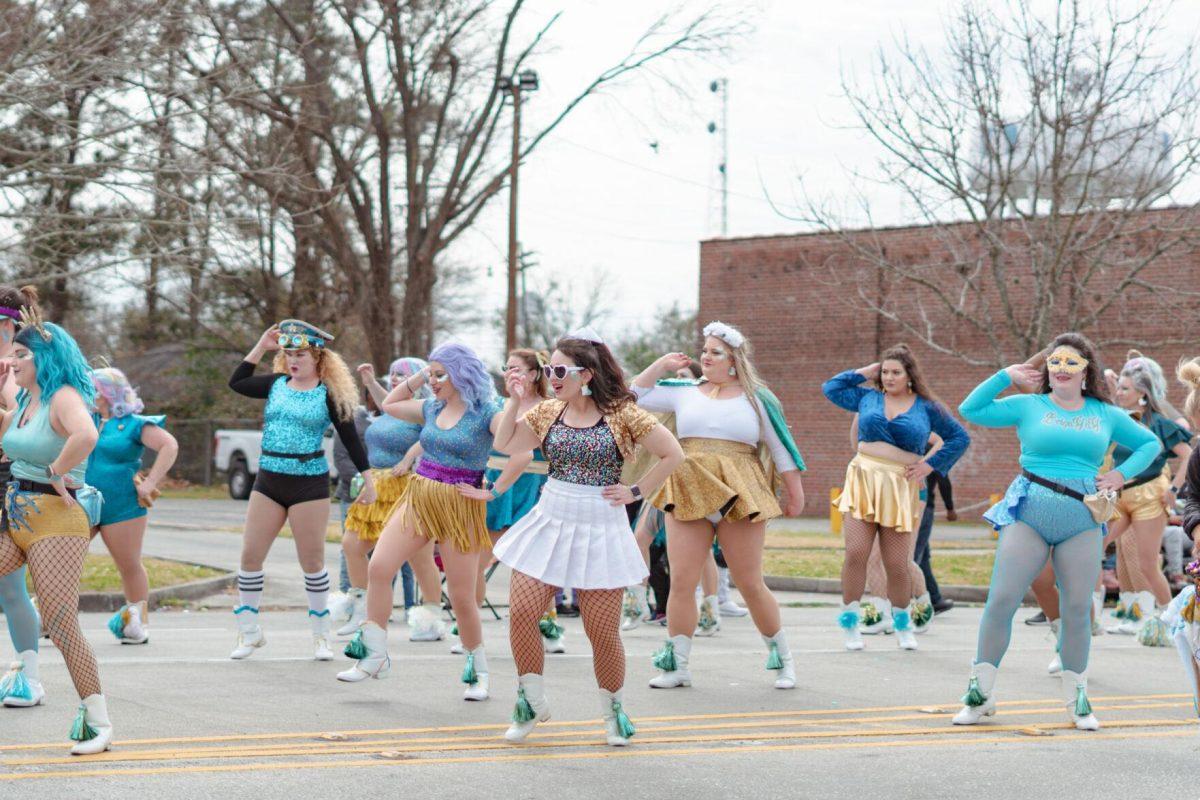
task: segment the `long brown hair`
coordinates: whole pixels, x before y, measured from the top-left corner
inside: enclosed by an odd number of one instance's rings
[[[1092,397],[1106,403],[1112,403],[1107,384],[1103,376],[1103,367],[1096,348],[1089,338],[1078,332],[1067,332],[1055,337],[1046,350],[1047,356],[1060,346],[1074,348],[1087,362],[1081,393],[1086,397]],[[1051,391],[1048,368],[1044,360],[1041,366],[1041,393],[1045,394]]]
[[[544,399],[552,397],[552,393],[549,382],[542,370],[542,366],[549,363],[549,356],[543,351],[538,351],[528,348],[518,348],[509,352],[508,358],[519,358],[528,369],[536,373],[536,377],[534,381],[534,387],[538,396]]]
[[[899,343],[884,351],[879,358],[880,368],[885,361],[891,360],[899,362],[904,369],[911,386],[911,390],[917,395],[931,402],[942,405],[941,401],[929,387],[925,380],[916,357],[907,344]],[[877,389],[883,391],[881,376],[877,376],[874,382]]]
[[[627,386],[623,372],[610,350],[605,344],[578,339],[563,338],[557,342],[555,349],[574,361],[576,365],[591,371],[593,376],[589,385],[591,397],[603,414],[610,414],[616,411],[623,403],[636,401],[636,396]]]

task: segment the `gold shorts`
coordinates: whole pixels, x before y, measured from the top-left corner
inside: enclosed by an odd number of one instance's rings
[[[402,496],[411,476],[411,472],[398,476],[393,476],[390,469],[373,469],[369,471],[373,478],[376,494],[376,502],[366,505],[354,501],[349,505],[344,526],[346,530],[354,532],[359,540],[366,543],[372,543],[378,540],[385,524]]]
[[[1120,516],[1136,521],[1150,520],[1165,516],[1163,496],[1170,486],[1170,479],[1164,474],[1146,483],[1130,488],[1123,489],[1118,496],[1117,509]]]
[[[906,464],[859,453],[848,464],[843,490],[835,505],[840,511],[854,518],[906,533],[916,530],[917,512],[920,506],[920,483],[907,480],[905,476]]]
[[[91,539],[90,526],[85,512],[79,504],[68,506],[58,494],[46,494],[17,490],[15,486],[9,485],[4,500],[4,516],[8,533],[18,547],[26,553],[33,544],[43,539],[54,537],[77,537],[87,540]]]
[[[684,462],[672,472],[665,483],[649,500],[654,506],[682,521],[700,520],[717,513],[732,521],[742,520],[763,521],[781,516],[782,512],[775,494],[769,485],[755,447],[741,442],[703,438],[685,438],[680,441],[686,457]]]
[[[410,524],[417,534],[436,542],[448,541],[455,544],[461,552],[477,552],[490,545],[491,541],[486,525],[486,501],[469,499],[462,495],[456,486],[433,480],[414,473],[408,481],[403,494],[397,503],[406,506],[406,524]]]

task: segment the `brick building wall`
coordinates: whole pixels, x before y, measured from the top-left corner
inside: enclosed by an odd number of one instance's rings
[[[904,340],[916,351],[930,386],[957,416],[957,405],[992,369],[971,366],[958,357],[934,352],[852,299],[858,278],[849,277],[840,285],[827,265],[834,263],[849,276],[865,274],[844,240],[830,233],[712,240],[701,243],[699,315],[702,324],[715,318],[736,326],[751,339],[762,376],[779,396],[808,468],[805,478],[808,514],[827,515],[829,489],[842,483],[845,467],[853,452],[848,432],[851,415],[827,401],[821,392],[822,382],[840,371],[873,363],[881,349]],[[989,430],[967,425],[973,444],[952,471],[956,504],[961,510],[972,505],[977,515],[990,494],[1003,491],[1017,469],[1018,442],[1013,430]],[[1130,292],[1105,318],[1105,325],[1131,331],[1130,340],[1163,340],[1184,334],[1149,292]],[[929,228],[913,227],[855,233],[886,249],[889,257],[938,262],[938,239]],[[1189,289],[1197,286],[1200,278],[1200,251],[1177,251],[1157,259],[1146,278]],[[1182,355],[1200,355],[1199,335],[1194,345],[1157,347],[1145,353],[1161,362],[1168,374],[1171,400],[1180,405],[1184,392],[1173,380],[1173,367]],[[983,344],[981,336],[956,328],[956,346],[978,353]],[[1104,364],[1119,370],[1126,353],[1125,345],[1108,348],[1103,354]],[[879,288],[887,292],[912,292],[911,284]]]

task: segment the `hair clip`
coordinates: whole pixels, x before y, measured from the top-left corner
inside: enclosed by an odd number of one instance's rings
[[[20,328],[33,327],[45,342],[50,342],[52,338],[52,334],[44,327],[44,320],[40,312],[36,307],[30,306],[20,308],[19,321]]]

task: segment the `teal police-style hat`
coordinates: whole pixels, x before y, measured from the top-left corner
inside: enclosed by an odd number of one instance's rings
[[[285,319],[279,323],[279,344],[282,350],[297,350],[309,348],[323,349],[328,341],[332,341],[335,337],[315,326],[301,320],[293,319]]]

